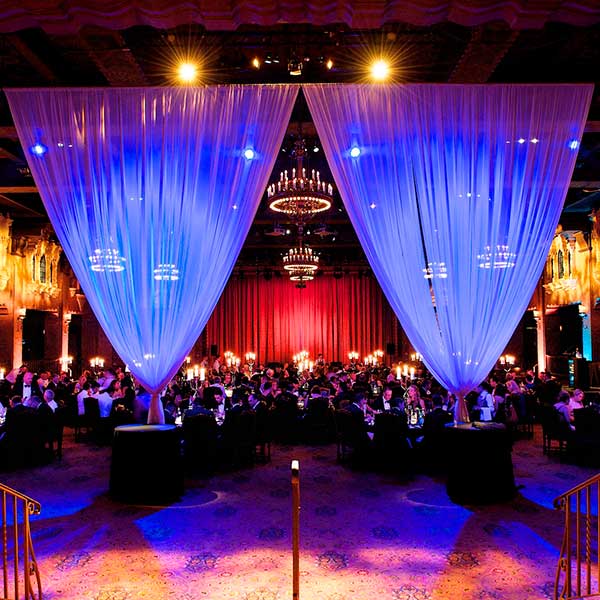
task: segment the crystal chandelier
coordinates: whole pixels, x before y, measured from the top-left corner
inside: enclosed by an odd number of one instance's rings
[[[516,257],[516,253],[510,251],[509,245],[499,245],[494,248],[490,246],[486,246],[483,253],[476,256],[479,261],[479,267],[486,269],[494,268],[495,269],[500,269],[511,268],[515,266]]]

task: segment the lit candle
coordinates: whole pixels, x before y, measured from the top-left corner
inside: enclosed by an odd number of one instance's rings
[[[397,366],[396,371],[396,379],[399,380],[401,379],[401,370],[400,366]]]
[[[202,366],[199,370],[199,377],[200,381],[204,381],[206,377],[206,369],[203,367]]]
[[[231,358],[227,358],[226,362],[227,366],[227,367],[231,367]]]
[[[193,368],[194,377],[198,377],[199,375],[199,365],[195,364]]]
[[[403,369],[403,373],[404,377],[407,377],[409,373],[408,372],[408,365],[406,364],[404,364]]]
[[[5,370],[4,368],[0,368],[0,380],[4,380],[5,378]]]
[[[191,381],[193,379],[194,373],[194,372],[192,368],[188,368],[187,371],[187,381]]]
[[[412,367],[410,369],[410,378],[413,379],[414,379],[415,375],[415,369],[416,368]]]
[[[313,361],[310,361],[309,364],[309,371],[312,372],[313,370],[314,365]]]

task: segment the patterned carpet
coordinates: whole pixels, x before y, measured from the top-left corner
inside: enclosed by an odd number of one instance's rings
[[[524,485],[519,496],[508,504],[483,507],[460,507],[449,501],[443,480],[420,475],[404,484],[390,476],[352,471],[335,463],[335,447],[274,447],[271,464],[215,476],[207,480],[186,480],[186,494],[179,503],[159,508],[118,504],[107,497],[110,449],[67,442],[62,462],[26,472],[3,474],[3,481],[42,502],[42,515],[33,518],[32,529],[46,598],[72,600],[204,599],[217,600],[281,600],[291,598],[290,461],[297,457],[301,464],[301,599],[323,600],[401,600],[550,598],[562,527],[561,515],[551,508],[552,498],[591,475],[591,470],[562,464],[556,459],[543,457],[539,440],[517,442],[513,454],[517,484]]]

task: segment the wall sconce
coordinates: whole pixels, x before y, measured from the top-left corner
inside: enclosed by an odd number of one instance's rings
[[[72,313],[66,312],[68,313],[64,313],[63,318],[65,322],[66,323],[70,323],[72,319]]]
[[[17,309],[17,319],[21,321],[23,321],[26,317],[27,309],[25,308],[21,308]]]

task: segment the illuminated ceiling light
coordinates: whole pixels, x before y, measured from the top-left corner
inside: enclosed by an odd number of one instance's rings
[[[481,268],[488,269],[492,268],[497,269],[511,268],[515,266],[516,258],[516,253],[511,252],[508,245],[496,245],[493,251],[491,246],[486,246],[482,254],[477,255],[477,259],[480,261],[479,266]]]
[[[302,61],[301,61],[296,58],[291,58],[288,63],[288,71],[291,76],[300,76],[302,73],[303,65]]]
[[[257,58],[259,57],[254,57],[252,61],[252,66],[257,69],[259,69],[261,64],[259,59]]]
[[[530,140],[531,143],[536,144],[540,141],[536,138],[534,138]]]
[[[179,80],[184,83],[190,83],[194,82],[197,78],[198,74],[198,69],[196,65],[188,62],[185,62],[180,64],[177,70]]]
[[[247,160],[251,160],[255,157],[255,153],[253,149],[251,148],[247,148],[244,152],[244,156]]]
[[[389,77],[390,73],[390,67],[388,62],[382,59],[374,61],[371,65],[370,71],[372,79],[379,81],[384,81]]]
[[[350,152],[350,156],[354,158],[356,158],[360,156],[361,152],[360,148],[356,146],[355,146],[351,148]]]
[[[372,209],[375,209],[376,207],[376,205],[373,201],[370,205],[371,210]]]
[[[524,138],[520,138],[517,140],[519,144],[523,144],[526,140]]]
[[[318,145],[315,145],[313,148],[313,152],[316,153],[320,151],[320,149]]]
[[[296,160],[296,167],[292,169],[290,178],[288,169],[280,173],[279,181],[268,186],[267,193],[270,202],[269,207],[273,211],[287,214],[299,224],[303,224],[306,220],[318,213],[328,210],[332,205],[333,187],[320,179],[320,173],[313,169],[309,177],[303,165],[303,161],[306,153],[305,141],[301,137],[295,143],[292,155]]]
[[[326,63],[326,67],[329,71],[330,70],[333,68],[333,61],[330,59],[328,59]]]
[[[35,155],[40,156],[46,153],[48,149],[44,144],[37,142],[39,143],[37,143],[30,147],[30,151]]]
[[[91,264],[91,270],[95,272],[120,272],[124,270],[126,259],[120,255],[119,250],[111,248],[101,249],[103,248],[95,248],[93,255],[88,257]]]
[[[155,280],[160,281],[175,281],[179,280],[179,271],[174,264],[167,264],[163,263],[158,265],[153,272]]]
[[[273,58],[273,63],[275,64],[279,64],[280,62],[279,56],[277,55],[276,54]]]
[[[265,64],[270,64],[274,61],[273,60],[271,53],[267,53],[264,60]]]
[[[577,149],[579,145],[579,141],[575,139],[570,141],[568,147],[573,150]]]

